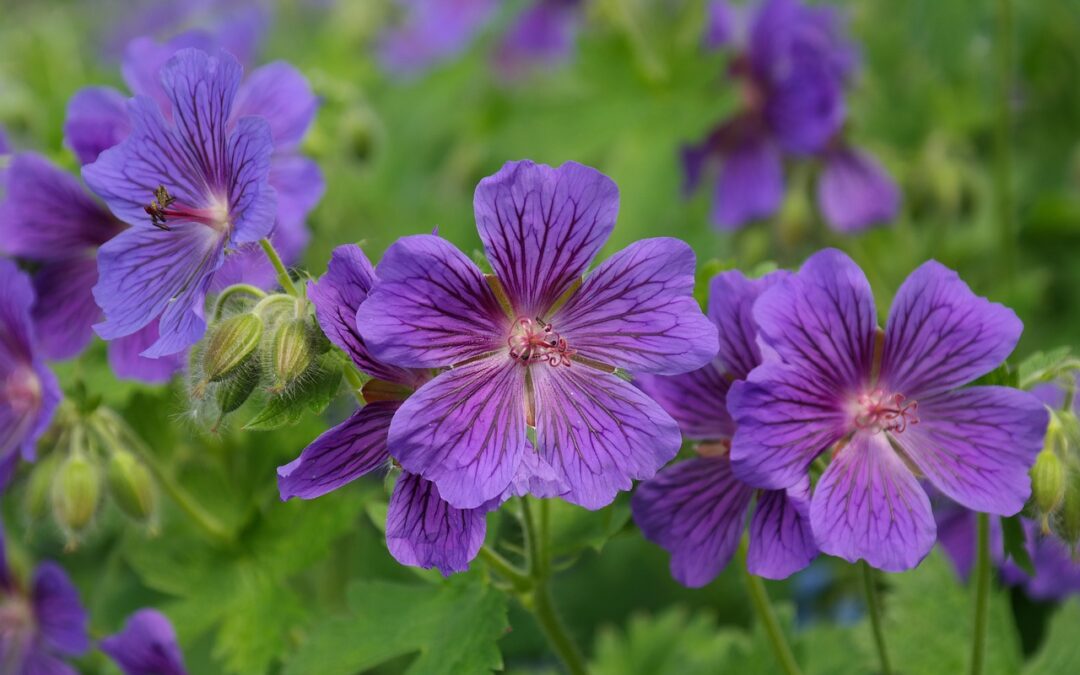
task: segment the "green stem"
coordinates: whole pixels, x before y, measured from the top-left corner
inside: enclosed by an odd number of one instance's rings
[[[247,294],[259,299],[265,298],[267,294],[261,289],[253,285],[240,283],[232,285],[226,288],[218,295],[213,312],[213,318],[215,321],[220,319],[223,313],[226,302],[233,296],[239,294]]]
[[[504,578],[520,593],[528,592],[532,586],[532,579],[509,561],[493,549],[485,545],[479,550],[479,557],[494,571]]]
[[[788,675],[801,675],[801,670],[787,641],[761,578],[751,573],[746,564],[746,539],[744,538],[740,548],[746,585],[756,613],[763,626],[781,670]]]
[[[989,517],[982,512],[978,516],[977,533],[978,531],[975,582],[976,601],[975,599],[974,629],[970,675],[981,675],[985,658],[986,644],[986,638],[989,616],[988,608],[991,577],[991,567],[989,537]]]
[[[882,675],[891,675],[892,671],[884,635],[881,606],[877,588],[876,572],[863,560],[859,564],[863,581],[868,613],[870,618],[876,650],[878,655]]]
[[[1012,96],[1013,34],[1012,5],[1010,0],[997,0],[997,69],[998,73],[997,110],[995,129],[995,155],[994,178],[998,223],[1004,260],[1004,275],[1007,283],[1012,283],[1015,267],[1015,218],[1012,188],[1012,150],[1011,141],[1012,119],[1011,100]]]
[[[362,405],[365,403],[362,393],[362,389],[364,385],[364,381],[362,377],[350,361],[343,365],[343,375],[352,390],[357,401]]]
[[[262,248],[275,270],[278,282],[281,286],[289,295],[296,296],[298,292],[296,287],[280,257],[270,241],[266,237],[259,241]]]

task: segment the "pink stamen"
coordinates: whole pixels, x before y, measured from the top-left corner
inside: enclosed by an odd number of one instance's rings
[[[911,425],[917,424],[919,420],[917,416],[918,402],[913,400],[908,401],[904,395],[899,393],[888,395],[880,389],[875,389],[869,392],[861,394],[856,401],[858,408],[855,415],[855,425],[860,429],[868,429],[876,431],[889,431],[895,433],[902,433]]]
[[[556,332],[551,324],[539,319],[519,318],[514,324],[512,332],[507,341],[510,356],[524,365],[546,362],[552,366],[571,366],[570,357],[576,352],[568,346],[568,342]]]

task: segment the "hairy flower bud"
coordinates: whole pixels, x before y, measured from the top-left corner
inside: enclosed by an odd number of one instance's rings
[[[219,412],[223,416],[236,410],[247,401],[253,392],[258,381],[258,370],[254,368],[244,368],[233,376],[220,383],[215,393],[216,400]]]
[[[1054,450],[1049,447],[1040,452],[1031,471],[1032,493],[1035,505],[1041,514],[1050,514],[1058,508],[1065,496],[1065,469],[1060,459]]]
[[[206,343],[202,362],[205,380],[216,383],[234,372],[250,358],[259,344],[263,333],[263,321],[254,313],[245,313],[233,316],[223,321],[214,328]]]
[[[296,382],[311,366],[313,359],[313,350],[307,322],[301,319],[294,319],[281,323],[277,328],[271,346],[271,358],[274,383],[272,391],[279,392]]]
[[[127,515],[138,521],[147,521],[154,513],[156,502],[155,484],[148,469],[130,452],[122,450],[113,453],[109,460],[106,470],[106,481],[114,503]]]
[[[83,452],[75,451],[65,460],[56,473],[52,485],[51,497],[54,517],[59,525],[72,532],[78,532],[84,529],[91,521],[96,512],[101,491],[99,471],[92,459]]]
[[[1051,527],[1055,534],[1070,546],[1075,547],[1080,540],[1080,472],[1070,471],[1066,473],[1063,498],[1058,508],[1052,515],[1050,522]]]

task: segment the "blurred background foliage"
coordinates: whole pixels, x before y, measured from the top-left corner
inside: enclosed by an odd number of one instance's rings
[[[849,100],[852,137],[879,157],[903,188],[904,206],[894,225],[849,238],[826,230],[813,206],[812,167],[797,167],[781,216],[734,234],[717,233],[708,222],[707,189],[684,201],[678,148],[701,137],[736,104],[722,55],[701,50],[704,0],[594,0],[570,63],[509,81],[496,75],[490,60],[497,35],[524,3],[506,2],[497,20],[463,55],[421,76],[405,79],[382,73],[371,49],[390,12],[386,1],[281,1],[261,58],[289,60],[305,73],[324,102],[303,149],[321,163],[329,189],[309,222],[314,234],[304,267],[319,275],[335,245],[361,241],[374,260],[397,237],[434,228],[464,248],[478,247],[470,199],[476,183],[509,159],[589,163],[613,177],[622,191],[619,223],[602,257],[641,237],[672,234],[692,243],[703,268],[795,265],[821,245],[843,247],[866,269],[882,307],[912,268],[931,256],[958,270],[978,293],[1014,307],[1027,326],[1017,355],[1078,342],[1080,318],[1080,1],[1028,3],[984,0],[878,0],[845,3],[865,66]],[[192,526],[168,497],[154,525],[135,527],[109,506],[74,551],[49,521],[32,519],[18,490],[3,499],[12,553],[20,564],[51,556],[71,571],[90,609],[95,636],[115,631],[131,609],[158,605],[175,620],[192,673],[476,672],[500,665],[513,672],[556,672],[556,666],[530,617],[491,588],[482,567],[448,582],[394,564],[380,538],[386,488],[369,479],[312,502],[279,502],[273,471],[352,406],[346,399],[290,428],[261,433],[228,427],[212,435],[189,421],[182,387],[152,388],[114,381],[98,344],[89,356],[56,367],[66,388],[81,383],[124,415],[168,471],[229,531],[232,543],[223,545]],[[699,592],[682,589],[669,577],[666,554],[635,533],[625,498],[603,513],[560,508],[555,521],[566,552],[585,550],[555,581],[556,599],[598,673],[664,673],[769,672],[773,657],[753,630],[737,564]],[[67,100],[80,86],[121,83],[117,62],[102,54],[109,30],[128,5],[118,2],[4,0],[0,5],[0,119],[18,149],[39,150],[74,171],[61,131]],[[824,558],[788,582],[768,585],[789,625],[797,625],[795,648],[809,673],[869,672],[871,646],[853,569]],[[888,578],[887,625],[898,669],[907,673],[958,672],[967,658],[970,598],[937,552],[918,570]],[[992,627],[990,671],[1044,673],[1080,671],[1069,627],[1080,625],[1080,604],[1055,610],[999,590]],[[116,672],[99,657],[83,662],[84,672]],[[490,534],[513,532],[492,516]]]

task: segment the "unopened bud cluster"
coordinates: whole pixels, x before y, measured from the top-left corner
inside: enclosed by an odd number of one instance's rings
[[[1054,534],[1075,550],[1080,542],[1080,424],[1072,410],[1053,410],[1051,414],[1044,447],[1039,454],[1031,471],[1032,497],[1029,507],[1041,524],[1044,532]]]

